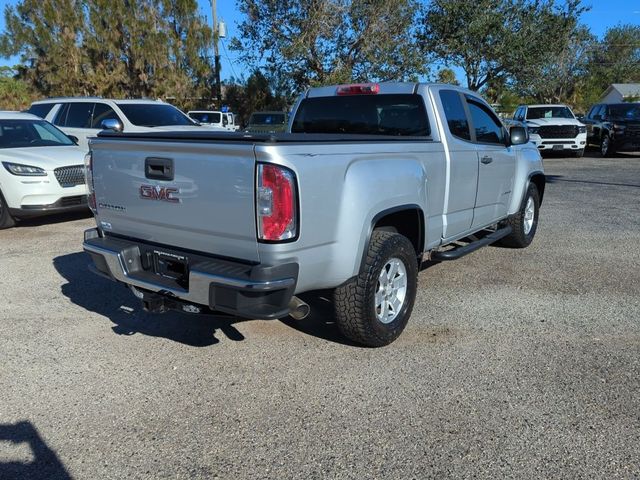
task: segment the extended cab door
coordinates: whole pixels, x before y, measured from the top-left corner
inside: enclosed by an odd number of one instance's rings
[[[444,115],[450,135],[447,136],[447,146],[449,153],[449,182],[443,212],[443,238],[447,239],[468,231],[472,225],[478,178],[478,158],[475,145],[473,144],[463,96],[458,90],[440,90],[439,95]]]
[[[477,97],[466,94],[465,98],[471,124],[472,136],[477,147],[478,171],[478,182],[472,226],[481,228],[507,216],[511,196],[515,172],[516,153],[514,149],[507,146],[507,131],[491,108],[483,101]]]

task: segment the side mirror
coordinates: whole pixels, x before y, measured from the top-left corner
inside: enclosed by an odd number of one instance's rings
[[[73,135],[67,135],[67,136],[73,143],[77,145],[79,144],[79,138]]]
[[[121,122],[117,119],[116,119],[110,118],[112,119],[107,119],[102,121],[101,124],[102,129],[107,130],[111,130],[116,132],[120,132],[123,130],[123,126]]]
[[[527,132],[525,128],[518,126],[514,126],[509,129],[510,135],[510,145],[517,145],[526,144],[529,140]]]

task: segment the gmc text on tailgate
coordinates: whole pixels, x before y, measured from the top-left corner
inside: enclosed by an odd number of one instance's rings
[[[407,325],[414,303],[422,260],[451,261],[495,241],[512,248],[528,247],[536,232],[546,182],[539,153],[520,126],[507,131],[489,105],[475,93],[446,84],[376,83],[321,87],[308,90],[295,104],[286,133],[262,134],[199,132],[124,133],[105,131],[92,141],[86,160],[87,181],[97,228],[85,232],[84,249],[91,255],[95,272],[128,286],[150,312],[176,309],[193,313],[220,311],[247,318],[270,319],[291,315],[299,320],[307,315],[310,307],[297,296],[303,292],[332,289],[338,328],[347,338],[366,346],[384,346],[395,340]]]

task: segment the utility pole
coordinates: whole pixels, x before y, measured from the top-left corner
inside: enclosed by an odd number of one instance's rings
[[[215,90],[217,102],[216,108],[221,110],[222,104],[221,86],[220,77],[220,59],[218,43],[219,39],[219,26],[217,18],[217,0],[212,0],[213,33],[214,50],[215,66]]]

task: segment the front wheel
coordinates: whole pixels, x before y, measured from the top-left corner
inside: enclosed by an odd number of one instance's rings
[[[602,157],[607,157],[613,154],[614,152],[613,147],[610,136],[605,134],[602,138],[600,146],[600,152]]]
[[[8,206],[1,192],[0,193],[0,230],[12,227],[15,225],[15,221],[9,212]]]
[[[503,246],[514,248],[524,248],[530,245],[534,237],[537,230],[540,200],[538,189],[535,184],[531,183],[528,188],[520,208],[518,212],[507,220],[507,224],[512,227],[512,232],[507,236],[502,239],[499,243]]]
[[[582,158],[584,155],[585,151],[584,147],[583,149],[580,149],[574,152],[575,157],[578,158]]]
[[[378,347],[390,344],[399,336],[404,329],[412,312],[417,289],[418,266],[415,250],[410,241],[402,235],[392,232],[376,230],[372,235],[365,262],[360,274],[351,281],[335,290],[334,297],[337,324],[342,334],[357,343],[371,347]]]

